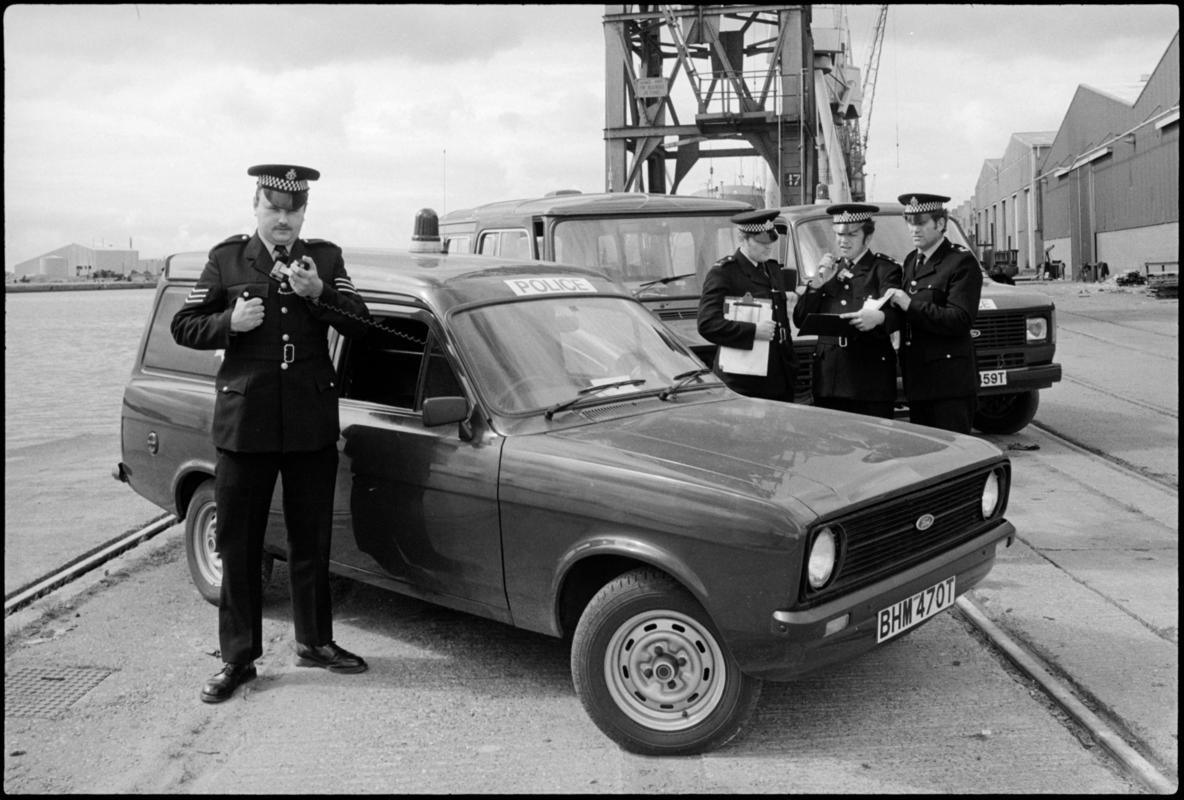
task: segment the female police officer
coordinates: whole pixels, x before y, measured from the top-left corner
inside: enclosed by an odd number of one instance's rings
[[[829,206],[825,211],[832,216],[839,259],[827,252],[794,310],[794,321],[800,329],[807,315],[819,313],[845,315],[849,331],[838,335],[819,334],[815,350],[812,379],[813,405],[891,419],[896,395],[896,357],[889,334],[898,327],[900,312],[892,308],[884,310],[874,305],[889,289],[901,287],[901,266],[891,258],[871,251],[868,245],[876,226],[871,215],[880,209],[876,206],[852,203]]]

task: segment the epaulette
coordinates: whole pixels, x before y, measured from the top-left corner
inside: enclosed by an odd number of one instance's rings
[[[211,253],[216,250],[220,250],[227,245],[243,245],[252,239],[244,233],[237,233],[233,236],[222,240],[209,249]]]
[[[899,265],[899,262],[891,256],[878,252],[874,254],[876,258],[880,260],[887,261],[895,265]]]
[[[951,242],[951,248],[957,251],[964,252],[969,252],[966,248],[961,245],[957,243]]]
[[[334,248],[340,250],[340,246],[328,240],[320,239],[303,239],[302,242],[307,246],[317,247],[318,246],[325,246]]]
[[[728,263],[736,262],[735,252],[722,257],[716,262],[716,266],[722,266]]]

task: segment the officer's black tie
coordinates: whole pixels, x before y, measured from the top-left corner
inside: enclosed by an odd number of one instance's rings
[[[282,245],[277,245],[274,250],[274,262],[282,264],[287,264],[290,260],[286,246]]]
[[[925,257],[924,253],[919,253],[915,265],[914,269],[914,273],[916,274],[920,273],[925,261]]]

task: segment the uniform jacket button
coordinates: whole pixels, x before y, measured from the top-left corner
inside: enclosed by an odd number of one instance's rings
[[[288,311],[287,307],[281,307],[281,312],[285,314],[289,312]]]
[[[290,338],[288,334],[283,334],[282,336],[282,340],[286,342],[289,341]]]
[[[281,366],[280,364],[282,370],[287,370],[289,366],[288,363],[281,363]]]

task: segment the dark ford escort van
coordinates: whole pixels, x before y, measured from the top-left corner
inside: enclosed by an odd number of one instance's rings
[[[1016,532],[1004,516],[1011,477],[1009,460],[990,442],[913,425],[743,397],[728,390],[625,286],[594,270],[523,260],[346,248],[345,265],[376,320],[366,336],[346,340],[330,330],[328,344],[339,378],[341,431],[331,567],[341,575],[549,636],[570,637],[574,690],[603,732],[630,751],[652,754],[696,754],[724,744],[742,729],[758,701],[762,680],[787,680],[884,645],[941,612],[990,572],[997,544]],[[216,603],[220,577],[213,492],[215,453],[209,438],[219,354],[175,345],[168,326],[204,266],[204,253],[171,256],[123,399],[121,478],[140,494],[183,519],[192,578],[203,597]],[[282,485],[277,487],[265,549],[274,558],[283,558]]]

